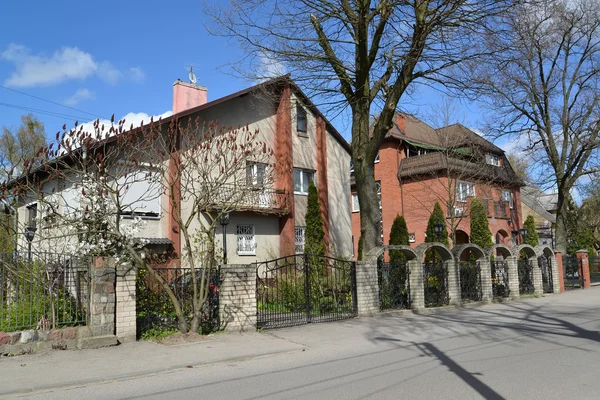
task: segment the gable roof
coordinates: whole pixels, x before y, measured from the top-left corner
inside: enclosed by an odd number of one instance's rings
[[[492,143],[466,127],[459,123],[456,123],[451,125],[437,129],[438,137],[452,147],[460,147],[471,144],[475,144],[480,147],[492,152],[500,154],[504,154],[504,151]]]

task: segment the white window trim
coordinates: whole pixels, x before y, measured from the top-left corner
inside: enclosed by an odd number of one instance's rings
[[[257,245],[256,240],[255,228],[253,224],[238,224],[236,228],[236,244],[237,254],[240,255],[252,255],[252,256],[256,255],[256,249]],[[240,226],[247,226],[251,227],[252,231],[252,237],[251,244],[252,250],[240,250],[239,243],[240,234],[238,233],[237,233]]]
[[[352,212],[360,212],[360,205],[358,202],[358,195],[357,193],[353,193],[351,194]],[[355,208],[355,204],[354,200],[356,197],[358,206],[359,207]]]
[[[303,136],[308,136],[308,113],[304,107],[301,104],[297,103],[296,106],[296,131],[298,135]],[[304,116],[305,126],[305,130],[302,130],[298,129],[298,125],[299,117],[298,119],[299,114],[298,111],[302,109]]]
[[[502,200],[505,201],[507,201],[509,204],[510,209],[513,209],[514,207],[514,199],[512,190],[502,189]],[[510,194],[509,195],[509,199],[507,200],[505,200],[504,195],[506,193]]]
[[[461,203],[465,203],[466,202],[468,197],[475,197],[475,186],[473,183],[462,181],[460,181],[456,183],[456,190],[455,188],[456,194],[456,201]],[[464,199],[463,199],[459,196],[460,192],[461,192],[459,188],[462,185],[468,185],[472,187],[472,193],[465,193]]]
[[[407,234],[409,235],[409,243],[415,243],[416,241],[416,235],[414,232],[412,233]]]
[[[493,166],[500,167],[500,156],[496,154],[490,153],[486,153],[486,163]]]
[[[380,161],[380,154],[379,149],[375,158],[374,163],[379,163]]]
[[[297,170],[301,171],[300,176],[301,183],[300,186],[303,187],[304,185],[304,181],[305,173],[310,173],[312,177],[312,178],[308,183],[306,192],[296,191],[295,188],[295,183],[294,186],[294,194],[307,196],[308,194],[308,186],[310,185],[310,181],[314,183],[315,173],[315,171],[310,170],[301,168],[293,168],[293,170]]]

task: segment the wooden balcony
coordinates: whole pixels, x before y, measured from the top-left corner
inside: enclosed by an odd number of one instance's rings
[[[283,215],[288,214],[290,209],[290,197],[288,191],[281,189],[267,188],[256,185],[237,184],[233,183],[220,185],[216,195],[211,200],[211,209],[221,208],[225,205],[230,205],[236,211],[249,211],[262,214]]]

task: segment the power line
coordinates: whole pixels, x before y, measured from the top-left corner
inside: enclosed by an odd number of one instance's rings
[[[86,117],[76,116],[68,114],[65,114],[39,109],[23,106],[8,103],[4,103],[0,102],[0,106],[17,109],[49,116],[76,121],[83,123],[90,118]]]
[[[36,96],[23,92],[13,89],[0,85],[0,88],[17,93],[23,95],[27,96],[43,101],[59,106],[79,112],[103,119],[107,119],[107,118],[91,113],[72,107],[59,103],[49,100]]]

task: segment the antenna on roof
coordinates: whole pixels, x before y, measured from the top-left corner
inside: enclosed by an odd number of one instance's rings
[[[197,80],[197,79],[194,73],[193,72],[193,68],[191,65],[189,68],[189,72],[188,76],[191,84],[196,84]]]

